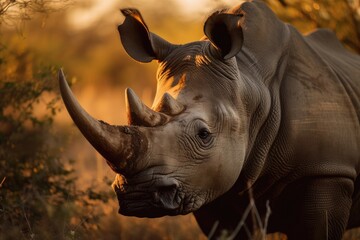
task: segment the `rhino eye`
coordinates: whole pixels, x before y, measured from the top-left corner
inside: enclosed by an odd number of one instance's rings
[[[208,129],[204,128],[202,128],[198,133],[198,137],[203,140],[207,140],[210,136],[210,133]]]

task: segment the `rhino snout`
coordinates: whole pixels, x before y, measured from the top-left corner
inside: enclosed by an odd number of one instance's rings
[[[117,195],[120,207],[119,212],[120,214],[129,216],[146,217],[157,217],[167,215],[176,215],[181,214],[183,210],[184,194],[178,181],[170,177],[163,177],[158,178],[154,177],[153,180],[143,182],[143,179],[129,179],[127,180],[122,176],[118,174],[112,186]]]

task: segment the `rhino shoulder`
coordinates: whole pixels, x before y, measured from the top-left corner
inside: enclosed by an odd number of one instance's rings
[[[318,29],[312,32],[305,36],[305,38],[308,43],[314,47],[319,48],[322,50],[326,50],[328,52],[335,52],[345,54],[351,54],[352,56],[352,53],[345,49],[345,48],[339,40],[336,35],[332,30],[323,28],[322,29]]]

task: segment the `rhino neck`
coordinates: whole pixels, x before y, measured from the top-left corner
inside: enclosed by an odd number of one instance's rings
[[[276,68],[272,72],[265,80],[255,76],[251,69],[239,66],[241,72],[243,72],[243,78],[246,82],[248,87],[247,93],[248,92],[251,99],[247,102],[252,102],[247,110],[250,114],[249,119],[249,131],[248,148],[246,154],[245,162],[239,177],[232,191],[241,192],[247,189],[258,179],[262,172],[266,161],[269,157],[271,148],[278,137],[281,123],[282,106],[281,102],[282,102],[280,91],[282,81],[285,75],[286,69],[288,65],[288,52],[286,49],[277,60]]]
[[[242,49],[236,57],[239,69],[245,82],[248,87],[247,91],[249,96],[249,105],[247,111],[250,113],[248,126],[249,134],[248,146],[244,165],[237,181],[232,190],[238,192],[244,191],[254,184],[262,173],[266,162],[269,157],[271,149],[279,134],[282,110],[280,88],[285,75],[288,64],[288,58],[290,50],[291,36],[291,32],[288,26],[277,19],[277,17],[265,6],[255,1],[255,5],[246,3],[241,5],[241,9],[248,13],[248,17],[243,24],[248,27],[244,29],[244,44]]]

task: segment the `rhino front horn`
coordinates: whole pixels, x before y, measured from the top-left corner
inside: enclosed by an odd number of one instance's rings
[[[146,153],[147,148],[147,140],[139,128],[132,126],[118,126],[110,125],[102,121],[96,120],[85,111],[80,105],[73,94],[65,78],[63,71],[61,69],[58,74],[61,95],[65,105],[71,117],[81,132],[92,145],[107,161],[110,167],[116,172],[125,175],[125,176],[130,174],[140,154]]]

